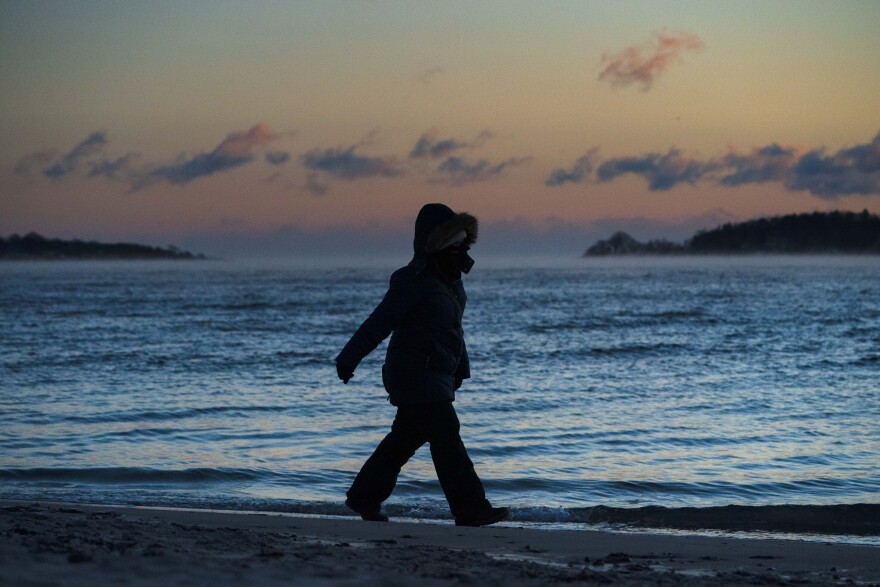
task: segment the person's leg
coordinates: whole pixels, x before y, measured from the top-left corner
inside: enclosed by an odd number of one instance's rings
[[[427,440],[426,434],[407,417],[406,410],[399,408],[390,432],[381,442],[360,470],[347,494],[346,504],[352,509],[360,513],[378,513],[382,503],[391,495],[402,467]]]
[[[416,416],[412,419],[418,421],[420,427],[426,432],[436,472],[450,507],[451,512],[456,519],[468,519],[491,508],[490,502],[486,499],[484,489],[460,436],[460,424],[452,402],[441,402],[417,406]]]

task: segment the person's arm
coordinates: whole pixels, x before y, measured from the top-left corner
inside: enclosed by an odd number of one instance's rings
[[[454,389],[456,390],[461,387],[463,380],[471,377],[470,370],[469,358],[465,341],[462,339],[462,353],[455,374]]]
[[[411,272],[407,270],[401,270],[394,273],[391,278],[389,288],[383,299],[366,320],[360,326],[336,358],[337,374],[346,384],[363,358],[375,349],[397,326],[405,315],[409,313],[419,298],[419,293]]]

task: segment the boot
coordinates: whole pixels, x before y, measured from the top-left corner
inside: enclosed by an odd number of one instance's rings
[[[472,516],[457,518],[455,522],[456,526],[469,526],[474,527],[487,526],[505,520],[509,517],[509,509],[505,507],[491,507]]]
[[[358,508],[353,505],[350,500],[346,500],[346,506],[353,511],[359,514],[364,521],[383,522],[388,522],[389,518],[383,514],[379,509],[369,511]]]

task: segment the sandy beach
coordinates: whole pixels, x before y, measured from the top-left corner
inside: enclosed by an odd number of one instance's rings
[[[880,551],[877,547],[788,540],[532,529],[517,527],[459,528],[449,524],[405,522],[371,523],[352,518],[320,518],[273,514],[196,511],[47,503],[3,502],[0,506],[0,585],[323,585],[540,585],[558,583],[695,585],[880,584]]]

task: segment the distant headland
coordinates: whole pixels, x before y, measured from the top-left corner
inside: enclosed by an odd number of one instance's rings
[[[153,260],[165,259],[182,260],[203,260],[208,258],[203,255],[181,250],[172,245],[167,248],[128,243],[118,243],[108,244],[91,241],[50,239],[35,233],[30,233],[24,236],[14,235],[7,238],[0,237],[0,260]]]
[[[860,213],[834,211],[826,213],[795,214],[723,225],[708,231],[700,231],[682,244],[663,240],[654,240],[643,244],[624,232],[618,232],[606,240],[600,240],[584,252],[584,257],[616,255],[720,254],[807,254],[830,253],[853,254],[880,254],[880,216],[873,215],[866,210]]]

